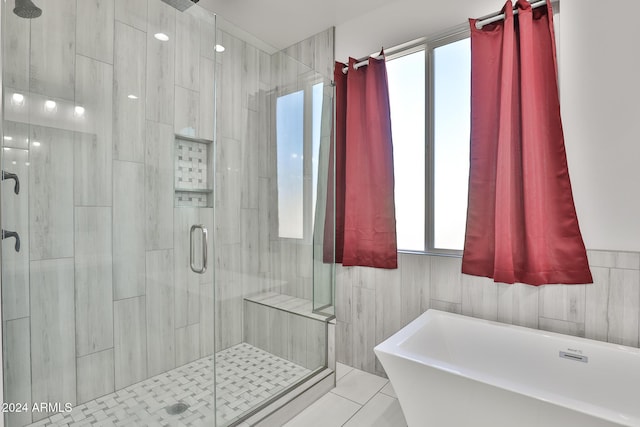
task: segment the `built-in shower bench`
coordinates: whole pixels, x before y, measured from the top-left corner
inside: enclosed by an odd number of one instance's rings
[[[284,294],[273,292],[264,292],[248,297],[244,297],[245,301],[249,301],[254,303],[263,305],[302,316],[317,320],[324,321],[330,320],[331,316],[313,312],[313,305],[312,301]]]
[[[312,301],[274,292],[265,292],[244,298],[244,341],[250,344],[311,370],[326,365],[327,349],[327,323],[334,316],[328,316],[312,312]]]

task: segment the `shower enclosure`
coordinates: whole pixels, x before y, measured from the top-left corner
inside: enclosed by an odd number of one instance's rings
[[[8,0],[1,3],[2,73],[2,140],[1,165],[3,397],[5,426],[45,425],[233,425],[264,412],[285,393],[328,372],[327,326],[333,315],[334,270],[322,242],[325,231],[332,232],[330,159],[333,92],[329,79],[333,58],[333,32],[325,32],[281,52],[188,0]]]

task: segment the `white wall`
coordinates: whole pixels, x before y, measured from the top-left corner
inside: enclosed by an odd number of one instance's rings
[[[566,144],[576,206],[585,243],[590,249],[640,250],[640,123],[640,81],[637,76],[640,65],[637,44],[640,34],[635,18],[640,12],[640,3],[632,0],[619,0],[615,2],[615,11],[605,9],[595,0],[562,0],[561,22],[562,34],[559,50],[562,65],[560,70],[561,102]]]
[[[640,62],[636,44],[640,37],[640,29],[635,23],[635,17],[640,11],[640,3],[632,0],[619,0],[615,2],[615,11],[605,11],[596,0],[561,0],[560,26],[562,30],[558,48],[560,70],[561,102],[567,153],[577,212],[587,248],[626,251],[640,251],[640,102],[640,79],[637,78]],[[379,50],[381,46],[390,47],[464,23],[469,16],[482,16],[500,8],[503,2],[486,0],[447,2],[443,1],[436,6],[420,0],[400,0],[336,27],[336,59],[343,62],[350,56],[361,57]]]

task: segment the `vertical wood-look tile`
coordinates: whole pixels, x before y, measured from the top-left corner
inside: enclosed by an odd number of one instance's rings
[[[539,300],[538,295],[538,287],[529,285],[519,284],[518,283],[510,285],[500,283],[496,283],[498,290],[498,321],[533,328],[538,328],[538,304]]]
[[[454,303],[461,303],[462,290],[461,283],[461,258],[453,257],[431,256],[430,287],[430,293],[432,299]]]
[[[430,262],[429,258],[423,255],[403,254],[399,254],[399,266],[401,277],[401,324],[406,325],[417,317],[428,308],[428,302],[430,298],[429,274]]]
[[[124,160],[140,162],[144,162],[145,132],[145,103],[146,69],[146,33],[116,21],[115,29],[113,100],[113,157],[118,160]]]
[[[118,390],[147,378],[147,355],[146,310],[145,296],[140,297],[130,298],[114,302],[114,352],[115,386]]]
[[[84,356],[77,359],[77,384],[78,404],[86,402],[115,391],[114,372],[114,350],[111,348],[106,350]]]
[[[585,337],[603,341],[607,341],[609,326],[608,312],[609,306],[608,302],[609,298],[609,272],[609,268],[597,267],[590,267],[594,282],[593,284],[586,286],[585,297],[586,301],[585,316]]]
[[[214,139],[215,103],[214,88],[215,90],[215,66],[213,60],[200,58],[200,70],[199,115],[199,133],[201,138],[212,140]]]
[[[113,80],[113,69],[111,65],[82,56],[78,55],[76,59],[76,86],[75,91],[76,105],[81,106],[85,109],[84,115],[78,118],[77,132],[75,135],[74,184],[75,206],[110,206],[112,201],[112,122],[113,104],[112,100]]]
[[[4,401],[16,403],[19,402],[27,404],[30,409],[31,405],[31,363],[30,340],[30,325],[28,317],[18,319],[4,322],[3,334],[4,348],[3,358],[4,364],[3,368],[4,382]],[[31,411],[24,412],[8,412],[6,420],[8,426],[17,425],[27,425],[32,422]]]
[[[336,372],[336,323],[335,319],[327,324],[327,367],[332,370]]]
[[[290,313],[288,312],[290,337],[289,344],[291,351],[289,360],[301,366],[308,367],[307,358],[308,354],[307,349],[308,342],[307,337],[308,330],[307,329],[307,319],[301,316]]]
[[[326,78],[331,80],[334,66],[334,49],[335,27],[332,27],[314,36],[314,40],[315,44],[313,52],[314,56],[313,69],[320,73]]]
[[[402,328],[401,310],[402,305],[401,296],[401,272],[397,269],[375,269],[376,275],[376,284],[375,295],[376,301],[375,314],[376,344],[383,341]]]
[[[241,284],[239,273],[240,244],[217,246],[215,267],[216,275],[215,284],[216,306],[215,314],[216,338],[216,352],[241,342],[243,333],[243,317],[242,313],[243,303]]]
[[[175,110],[174,129],[174,133],[192,137],[200,137],[199,124],[200,115],[199,110],[200,103],[199,96],[199,92],[184,88],[176,85],[175,88]]]
[[[243,127],[242,118],[242,99],[238,94],[242,93],[242,61],[245,43],[239,39],[230,35],[225,32],[221,32],[221,43],[226,49],[223,55],[219,55],[221,62],[220,72],[216,75],[219,86],[218,96],[219,101],[217,105],[224,105],[226,108],[218,108],[217,111],[218,118],[217,123],[217,128],[219,139],[224,138],[228,138],[238,140],[242,138]]]
[[[321,321],[311,319],[307,319],[307,368],[313,370],[321,366],[325,366],[326,362],[327,349],[326,347],[327,339],[326,324]]]
[[[146,250],[152,250],[173,248],[174,241],[173,228],[173,204],[174,200],[173,183],[174,161],[174,136],[170,126],[155,122],[147,121],[145,167],[145,198]]]
[[[76,0],[53,0],[37,5],[44,11],[39,18],[30,21],[31,28],[30,65],[30,91],[49,96],[70,100],[74,100],[74,86],[76,42]]]
[[[610,269],[610,277],[608,307],[608,316],[609,322],[608,337],[608,341],[614,343],[638,347],[640,292],[640,271],[636,270]]]
[[[200,357],[206,357],[215,353],[215,342],[214,338],[215,324],[215,316],[214,312],[215,306],[214,294],[213,292],[214,288],[213,283],[200,285],[200,297],[199,301],[200,305],[200,319],[199,323],[200,331]]]
[[[189,207],[174,208],[174,226],[173,231],[175,290],[175,322],[176,328],[184,327],[190,324],[199,322],[199,303],[197,299],[199,291],[199,275],[191,270],[190,265],[190,227],[199,223],[198,218],[198,209]]]
[[[273,308],[268,307],[268,327],[270,331],[269,337],[270,341],[269,348],[271,353],[283,358],[287,360],[291,360],[291,350],[289,346],[290,328],[289,317],[287,312]]]
[[[77,3],[76,36],[76,52],[81,55],[87,56],[106,63],[113,63],[114,9],[114,0],[84,0]]]
[[[461,314],[462,312],[462,304],[458,303],[454,303],[446,301],[442,301],[433,299],[430,302],[430,308],[436,310],[444,311],[452,313]]]
[[[547,285],[540,286],[539,297],[539,315],[544,318],[562,320],[577,323],[584,323],[585,319],[585,305],[586,285]]]
[[[364,371],[372,373],[375,371],[375,356],[373,352],[373,348],[376,343],[376,292],[370,289],[358,287],[353,287],[353,321],[352,325],[353,343],[353,366]]]
[[[145,294],[145,229],[144,214],[145,210],[144,195],[144,164],[120,161],[114,161],[113,176],[114,174],[113,221],[113,273],[114,299],[118,300]]]
[[[112,261],[112,248],[111,209],[107,207],[87,208],[77,207],[75,211],[75,301],[76,313],[75,320],[76,342],[76,356],[83,356],[113,347],[113,308]]]
[[[200,24],[199,19],[188,12],[177,13],[175,30],[176,34],[175,76],[175,84],[182,87],[195,91],[199,91],[200,75]]]
[[[133,1],[129,0],[115,0],[115,19],[135,28],[143,31],[147,31],[147,0],[137,0]]]
[[[8,88],[12,88],[24,91],[29,91],[29,71],[30,49],[30,26],[26,20],[12,13],[6,13],[3,17],[2,57],[3,77],[3,84]]]
[[[3,157],[5,170],[17,174],[20,179],[20,192],[16,195],[11,184],[4,183],[3,200],[1,208],[4,227],[18,233],[21,238],[21,245],[20,252],[15,252],[15,239],[7,239],[3,241],[2,263],[2,320],[11,320],[29,316],[29,214],[29,152],[21,150],[3,150]],[[3,123],[5,135],[14,135],[14,138],[19,138],[29,139],[29,125],[4,121]]]
[[[176,367],[175,341],[175,325],[173,307],[175,295],[174,288],[174,269],[173,250],[161,250],[157,251],[147,251],[146,258],[147,278],[146,282],[147,324],[147,357],[148,375],[153,376]]]
[[[489,278],[473,276],[462,274],[462,314],[483,319],[496,321],[498,318],[498,286]]]
[[[257,209],[241,209],[241,252],[242,262],[241,260],[243,294],[245,296],[253,294],[259,291],[259,247],[259,213]]]
[[[200,50],[201,62],[203,58],[210,60],[215,60],[216,54],[215,48],[216,40],[216,26],[215,19],[211,16],[200,19]]]
[[[350,323],[352,322],[352,293],[353,287],[357,285],[358,281],[358,277],[360,269],[357,267],[345,267],[341,265],[336,265],[335,279],[336,281],[335,300],[336,312],[336,316],[339,321]]]
[[[269,192],[270,184],[268,178],[260,178],[259,207],[258,239],[259,263],[259,273],[266,273],[270,271],[270,215],[271,217]]]
[[[75,334],[69,332],[75,328],[74,297],[74,264],[72,258],[31,261],[30,284],[31,290],[31,358],[32,392],[33,402],[55,402],[76,404],[76,375]],[[32,413],[34,421],[49,417],[51,412]]]
[[[350,366],[354,366],[353,352],[354,344],[352,330],[352,323],[337,321],[336,326],[336,361]]]
[[[247,110],[247,122],[245,128],[245,134],[242,145],[242,171],[241,194],[241,207],[246,208],[258,208],[259,204],[259,159],[258,140],[260,138],[259,131],[259,113],[253,111]]]
[[[200,344],[199,340],[200,336],[200,324],[194,324],[181,328],[177,328],[175,332],[176,346],[176,366],[181,366],[196,360],[200,357]]]
[[[163,2],[154,0],[148,3],[147,56],[146,67],[147,71],[146,78],[146,119],[154,121],[173,125],[175,100],[174,95],[175,61],[175,23],[176,9]],[[169,37],[169,41],[160,41],[153,36],[157,33],[164,33]]]
[[[73,242],[73,169],[68,166],[73,163],[73,133],[57,129],[32,126],[31,141],[41,142],[39,146],[33,148],[30,153],[29,182],[29,220],[30,260],[55,258],[72,257],[74,253]]]
[[[258,49],[255,47],[247,43],[244,50],[242,71],[243,69],[242,79],[243,81],[241,94],[243,102],[242,106],[245,108],[257,112],[259,103],[258,98],[259,86],[259,62]]]

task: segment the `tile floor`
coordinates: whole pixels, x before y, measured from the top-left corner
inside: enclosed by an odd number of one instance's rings
[[[407,427],[406,422],[394,391],[388,380],[338,363],[336,371],[337,386],[298,415],[283,427]]]
[[[217,400],[217,410],[214,414],[212,362],[211,357],[201,359],[75,407],[68,413],[60,413],[35,423],[30,426],[129,426],[133,427],[156,426],[195,426],[210,427],[215,414],[218,426],[223,426],[236,419],[246,411],[301,379],[312,371],[245,343],[216,353]],[[190,406],[183,414],[171,415],[165,410],[168,406],[179,401]]]

